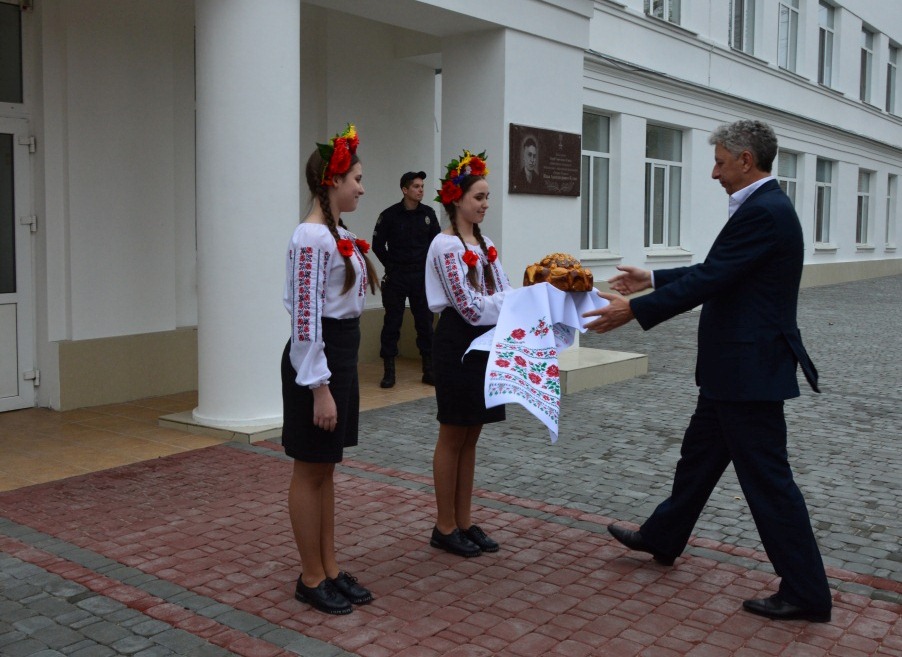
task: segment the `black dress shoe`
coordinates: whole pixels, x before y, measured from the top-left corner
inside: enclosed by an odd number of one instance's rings
[[[483,530],[478,525],[471,525],[468,529],[463,530],[463,534],[471,541],[477,545],[483,552],[490,553],[497,552],[499,549],[499,544],[495,541],[487,536]]]
[[[744,609],[755,614],[777,620],[804,620],[812,622],[824,623],[831,621],[831,610],[818,611],[795,606],[783,600],[777,594],[768,598],[747,600],[743,602]]]
[[[337,615],[351,614],[353,608],[351,603],[336,587],[333,580],[327,578],[315,587],[306,587],[299,576],[296,587],[295,598],[299,601],[307,603],[316,609],[325,613]]]
[[[481,548],[467,537],[459,528],[455,528],[450,534],[441,534],[438,529],[434,527],[430,542],[431,547],[439,548],[457,555],[469,558],[480,555],[482,552]]]
[[[640,551],[652,554],[654,560],[662,565],[671,566],[675,562],[675,557],[671,557],[655,552],[652,548],[647,545],[639,532],[621,528],[612,524],[608,526],[608,530],[620,543],[633,550]]]
[[[372,593],[364,587],[358,583],[357,578],[342,570],[332,581],[336,589],[353,604],[361,605],[370,603],[374,598]]]

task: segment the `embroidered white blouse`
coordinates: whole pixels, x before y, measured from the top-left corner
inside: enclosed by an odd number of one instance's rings
[[[345,276],[345,260],[338,251],[336,241],[325,224],[301,223],[295,230],[288,246],[286,261],[286,279],[283,295],[283,303],[291,316],[292,332],[289,354],[291,363],[297,372],[296,384],[315,388],[328,383],[331,374],[326,361],[322,331],[322,318],[347,319],[361,316],[364,308],[367,280],[364,260],[355,242],[356,236],[341,227],[337,228],[340,238],[351,240],[355,250],[350,260],[355,272],[356,283],[347,293],[342,294]]]
[[[441,233],[432,240],[427,256],[425,282],[428,307],[437,313],[450,306],[455,308],[465,321],[474,326],[491,326],[497,323],[505,292],[513,289],[501,265],[500,258],[491,264],[497,287],[495,294],[489,294],[486,289],[483,268],[489,261],[478,245],[464,245],[458,236]],[[478,289],[472,287],[467,278],[468,266],[462,261],[466,250],[473,251],[480,259],[480,264],[476,266]],[[488,237],[483,236],[487,248],[494,246]]]

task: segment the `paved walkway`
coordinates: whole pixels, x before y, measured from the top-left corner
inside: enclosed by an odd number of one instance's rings
[[[902,276],[802,291],[800,315],[803,337],[822,374],[822,396],[808,392],[787,403],[791,460],[809,507],[835,595],[832,623],[772,622],[740,611],[742,599],[769,595],[777,585],[731,470],[714,493],[688,550],[671,569],[657,565],[646,555],[629,553],[603,529],[611,521],[640,522],[667,493],[683,430],[695,401],[692,375],[697,314],[689,313],[646,333],[633,326],[605,336],[583,336],[582,345],[649,353],[649,376],[565,397],[560,441],[552,446],[543,427],[522,409],[508,406],[508,422],[485,428],[477,467],[476,520],[503,544],[499,553],[465,561],[427,546],[433,517],[430,458],[436,432],[434,399],[426,399],[364,412],[362,443],[339,469],[338,536],[342,564],[376,592],[376,601],[346,617],[327,617],[292,600],[298,565],[284,504],[290,464],[277,444],[218,445],[0,494],[0,656],[211,655],[360,655],[366,657],[596,655],[659,657],[902,655],[902,452],[897,448],[902,426]]]

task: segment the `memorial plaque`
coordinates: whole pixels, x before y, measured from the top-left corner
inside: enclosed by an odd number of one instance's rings
[[[579,134],[556,131],[521,125],[510,124],[509,183],[509,194],[532,194],[566,196],[580,196],[581,145],[581,138]]]

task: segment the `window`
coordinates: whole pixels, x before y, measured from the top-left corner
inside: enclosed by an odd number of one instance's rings
[[[816,197],[814,242],[820,244],[829,244],[830,236],[833,161],[818,158],[816,166]]]
[[[730,32],[730,44],[733,48],[753,55],[754,44],[755,0],[732,0]]]
[[[899,47],[890,46],[887,66],[886,87],[886,104],[885,108],[888,113],[896,113],[897,71]]]
[[[609,249],[609,182],[610,160],[610,117],[584,112],[582,132],[582,164],[581,187],[582,220],[581,225],[581,250]]]
[[[898,182],[898,176],[891,174],[888,177],[888,181],[886,205],[885,247],[893,247],[895,243],[895,225],[897,214]]]
[[[681,6],[681,0],[645,0],[645,14],[679,25],[681,18],[680,14]]]
[[[796,197],[798,178],[797,168],[798,164],[798,158],[797,154],[783,151],[779,151],[777,161],[777,179],[780,186],[790,199],[794,206],[796,205]]]
[[[871,95],[874,40],[875,36],[874,33],[866,29],[862,29],[861,46],[860,79],[860,100],[864,102],[871,102]]]
[[[678,247],[680,238],[681,168],[682,131],[656,126],[648,125],[646,129],[645,213],[645,236],[644,243],[646,247]]]
[[[859,246],[864,246],[869,244],[869,230],[871,187],[872,173],[864,171],[859,171],[858,182],[857,208],[856,221],[856,244]]]
[[[833,7],[820,1],[818,14],[819,30],[818,69],[818,83],[829,87],[832,83],[834,27],[834,17],[835,11]]]
[[[23,103],[22,43],[21,38],[21,17],[22,11],[18,3],[12,4],[0,3],[0,102],[15,103]]]
[[[799,0],[780,0],[779,5],[778,36],[778,53],[777,62],[779,67],[792,71],[796,71],[796,61],[798,40],[799,6]]]

